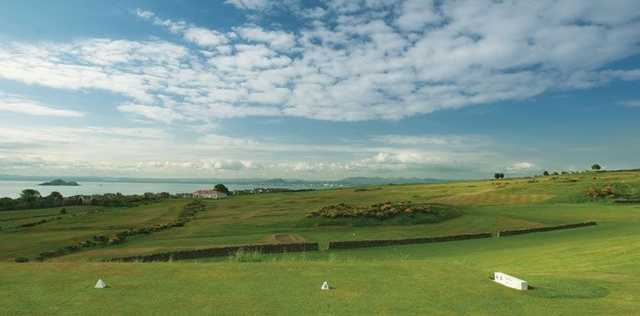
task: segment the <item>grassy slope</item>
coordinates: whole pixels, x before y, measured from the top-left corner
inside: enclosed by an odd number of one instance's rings
[[[102,234],[108,235],[134,227],[139,227],[155,223],[165,223],[175,219],[186,201],[182,200],[173,200],[168,202],[145,205],[131,208],[71,207],[67,207],[68,215],[59,215],[59,208],[42,210],[28,210],[16,212],[6,212],[15,214],[5,215],[5,219],[17,219],[2,222],[3,229],[0,233],[0,259],[8,259],[21,256],[34,257],[40,252],[54,249],[74,244],[88,239],[95,235]],[[62,219],[27,228],[14,228],[17,224],[37,221],[48,217],[36,217],[32,219],[23,219],[32,212],[36,216],[52,214],[56,216],[62,216]],[[92,210],[101,210],[104,212],[94,213],[87,213]]]
[[[209,262],[189,262],[138,264],[67,262],[22,264],[0,263],[0,314],[123,314],[141,313],[212,314],[463,314],[485,315],[518,314],[538,315],[601,314],[632,315],[640,309],[640,206],[586,201],[582,192],[592,184],[613,181],[639,184],[640,174],[628,172],[588,175],[547,178],[533,184],[523,180],[504,181],[500,186],[490,182],[471,182],[437,185],[388,186],[360,193],[350,189],[321,192],[251,196],[211,202],[210,209],[185,227],[136,239],[122,247],[79,253],[63,260],[77,260],[101,255],[236,242],[251,242],[262,239],[268,234],[294,232],[310,240],[419,236],[597,220],[599,226],[505,238],[433,244],[271,256],[258,263],[240,263],[217,259]],[[466,215],[445,223],[412,227],[335,228],[296,227],[295,223],[308,211],[323,205],[339,202],[370,204],[379,201],[404,199],[427,201],[434,198],[461,205]],[[157,204],[135,215],[123,215],[134,210],[110,210],[93,218],[92,229],[99,230],[111,226],[103,222],[110,218],[115,226],[153,221],[173,213],[163,204]],[[497,285],[487,279],[492,271],[508,272],[528,280],[537,289],[520,293]],[[46,231],[47,225],[64,225],[63,220],[22,231],[0,233],[2,251],[7,248],[6,236],[14,236],[13,242],[33,247],[41,233],[55,235]],[[91,288],[99,276],[114,286],[106,291]],[[328,292],[319,291],[319,285],[327,279],[337,288]],[[119,219],[109,216],[111,211],[123,213]]]

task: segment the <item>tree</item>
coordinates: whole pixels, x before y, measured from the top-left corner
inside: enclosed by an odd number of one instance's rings
[[[34,203],[40,199],[41,198],[41,194],[37,191],[32,189],[26,189],[24,190],[23,190],[20,196],[20,199],[30,205]]]
[[[11,198],[5,197],[4,198],[0,198],[0,210],[10,210],[15,209],[17,202]]]
[[[214,188],[215,191],[221,192],[227,194],[229,194],[229,191],[227,187],[223,184],[216,184]]]
[[[544,171],[543,174],[545,176],[549,176],[550,175],[548,171]]]
[[[494,176],[495,179],[504,179],[505,176],[504,173],[495,173]]]
[[[593,164],[591,167],[592,170],[597,171],[602,169],[602,167],[598,164]]]
[[[59,206],[63,205],[64,198],[61,193],[54,191],[49,194],[45,199],[47,207],[48,206]]]

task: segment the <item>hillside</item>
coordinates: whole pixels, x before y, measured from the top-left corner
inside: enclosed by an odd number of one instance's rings
[[[547,177],[431,184],[390,185],[320,191],[239,196],[224,200],[206,201],[206,208],[183,226],[131,237],[125,243],[87,249],[39,263],[10,263],[16,257],[35,258],[39,252],[80,242],[98,234],[108,235],[119,231],[169,223],[177,218],[189,200],[171,200],[130,208],[72,207],[62,217],[57,209],[0,212],[0,257],[3,261],[0,282],[7,294],[0,298],[0,314],[28,310],[38,314],[51,312],[50,302],[65,302],[55,307],[85,313],[117,312],[150,314],[173,308],[185,313],[250,314],[261,312],[267,314],[373,314],[585,314],[632,314],[640,308],[638,267],[640,263],[640,204],[613,202],[619,196],[634,197],[640,187],[640,171],[588,173]],[[462,213],[459,217],[439,222],[407,225],[317,225],[308,221],[308,214],[329,205],[344,203],[364,207],[388,201],[407,201],[447,205]],[[287,241],[296,240],[320,242],[321,252],[224,258],[208,258],[176,263],[87,263],[109,258],[226,245]],[[407,238],[488,232],[584,222],[591,220],[599,224],[593,227],[508,237],[429,244],[346,250],[326,250],[328,241]],[[528,280],[535,289],[527,292],[519,292],[498,286],[487,278],[494,271],[508,272]],[[100,276],[113,286],[106,292],[97,292],[90,288]],[[61,217],[52,221],[26,228],[18,225],[38,220]],[[330,292],[319,292],[319,286],[326,279],[336,287]],[[151,295],[145,303],[138,301],[144,295]],[[263,297],[258,303],[250,298]],[[103,304],[89,304],[99,299]]]

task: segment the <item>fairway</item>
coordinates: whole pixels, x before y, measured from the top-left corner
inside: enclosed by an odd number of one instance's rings
[[[38,252],[79,242],[95,234],[170,222],[190,200],[173,199],[130,208],[73,207],[63,216],[56,209],[7,212],[0,214],[1,232],[0,314],[170,314],[361,315],[377,314],[482,315],[568,315],[593,314],[634,315],[640,307],[640,204],[615,204],[611,199],[588,199],[584,193],[591,187],[623,182],[634,187],[640,184],[640,172],[630,171],[510,180],[461,182],[427,185],[396,185],[308,192],[261,194],[206,201],[206,208],[184,226],[130,238],[127,242],[112,246],[91,248],[42,262],[12,263],[16,256],[34,258]],[[360,205],[405,200],[422,203],[447,201],[463,215],[438,223],[410,225],[336,226],[316,226],[305,220],[309,212],[337,203]],[[181,261],[146,263],[109,263],[100,261],[110,258],[226,245],[300,242],[320,242],[321,251],[283,254],[252,254]],[[593,220],[596,226],[506,237],[387,247],[344,250],[326,250],[329,241],[414,238],[552,226]],[[498,270],[528,281],[533,290],[518,291],[501,286],[491,281],[488,277]],[[18,223],[58,216],[62,219],[27,228],[16,227]],[[105,279],[110,288],[98,290],[92,287],[99,278]],[[321,292],[320,285],[326,280],[334,289]]]

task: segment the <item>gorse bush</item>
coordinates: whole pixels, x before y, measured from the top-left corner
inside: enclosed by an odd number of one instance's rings
[[[640,184],[618,183],[609,184],[600,186],[596,186],[588,188],[585,193],[588,197],[593,199],[610,198],[614,198],[635,199],[640,198]]]
[[[348,225],[357,227],[362,226],[387,225],[405,225],[435,223],[439,222],[460,216],[460,212],[453,209],[449,206],[441,204],[417,203],[406,201],[401,202],[388,202],[375,204],[368,206],[355,206],[343,203],[323,207],[319,210],[311,212],[307,215],[307,219],[302,222],[300,226],[335,226]]]
[[[424,213],[424,214],[437,213],[447,208],[446,206],[437,204],[419,203],[413,203],[409,201],[402,201],[400,202],[388,202],[375,204],[364,207],[355,206],[343,203],[323,207],[320,210],[309,213],[308,217],[324,217],[328,218],[355,217],[367,217],[379,219],[386,219],[405,214],[408,215]]]

